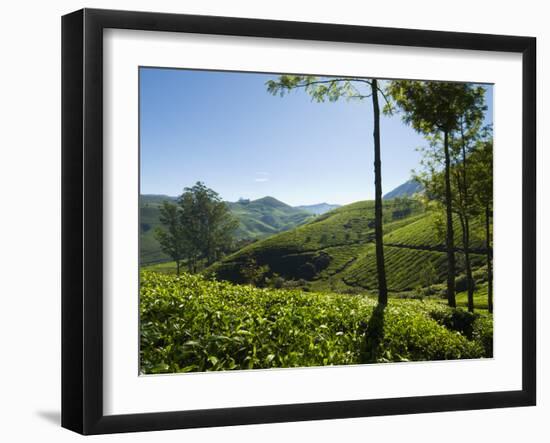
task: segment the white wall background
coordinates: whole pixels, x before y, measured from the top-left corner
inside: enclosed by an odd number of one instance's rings
[[[535,0],[486,2],[463,0],[456,2],[398,0],[379,2],[277,0],[272,2],[207,0],[190,2],[161,0],[150,2],[142,0],[80,1],[56,0],[45,2],[21,1],[3,3],[0,31],[0,209],[0,439],[7,442],[32,441],[72,442],[85,438],[59,427],[60,399],[60,16],[82,7],[110,8],[323,22],[536,36],[538,41],[539,227],[548,223],[548,181],[542,177],[543,167],[550,173],[549,157],[542,154],[545,123],[550,117],[550,111],[543,113],[543,107],[550,105],[550,89],[544,88],[543,77],[550,74],[550,30],[545,2]],[[546,376],[550,369],[550,325],[543,322],[543,313],[550,305],[543,297],[550,287],[550,281],[539,278],[539,366],[538,407],[309,422],[94,437],[94,441],[166,442],[186,440],[237,442],[268,441],[305,441],[374,440],[418,442],[511,441],[547,442],[550,435],[550,384]],[[539,275],[543,277],[549,262],[549,236],[539,229]]]

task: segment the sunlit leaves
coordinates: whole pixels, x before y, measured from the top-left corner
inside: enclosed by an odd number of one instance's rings
[[[342,98],[349,100],[356,99],[360,100],[371,96],[371,80],[366,78],[350,77],[339,78],[333,77],[322,77],[302,75],[281,75],[275,80],[270,80],[266,82],[268,92],[274,95],[283,96],[292,90],[303,88],[311,97],[313,101],[320,102],[334,102]]]
[[[402,80],[390,81],[387,89],[395,104],[402,112],[402,119],[416,130],[424,134],[433,134],[438,131],[445,131],[450,132],[457,129],[461,117],[472,121],[480,118],[485,110],[484,99],[485,90],[481,87],[467,83],[428,81]]]
[[[475,340],[471,340],[437,323],[429,314],[434,310],[447,309],[434,302],[422,302],[415,300],[392,300],[386,309],[380,351],[375,354],[369,351],[365,334],[377,302],[367,297],[282,290],[260,289],[251,286],[209,281],[195,275],[170,276],[149,272],[141,272],[140,309],[141,339],[140,353],[142,373],[188,372],[287,367],[356,364],[380,361],[397,361],[484,357],[483,347]],[[483,316],[483,324],[477,325],[475,337],[487,341],[491,337],[485,331],[492,326],[492,319]]]

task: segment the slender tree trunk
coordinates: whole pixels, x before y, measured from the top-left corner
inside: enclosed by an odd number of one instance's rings
[[[467,295],[468,311],[470,312],[474,312],[474,301],[473,297],[474,289],[472,273],[470,257],[469,248],[469,222],[467,217],[461,215],[460,218],[462,230],[463,245],[464,251],[465,268],[467,281],[467,285],[468,297]]]
[[[383,244],[383,228],[382,223],[383,217],[382,210],[381,152],[380,154],[380,112],[378,98],[378,84],[376,79],[372,79],[372,97],[374,116],[374,130],[373,134],[374,140],[374,161],[375,183],[375,239],[378,281],[378,301],[380,305],[386,305],[388,299]]]
[[[486,252],[487,269],[488,285],[488,309],[489,313],[493,313],[493,284],[492,261],[492,256],[490,240],[490,209],[488,203],[485,208],[485,218]]]
[[[465,261],[468,290],[468,312],[474,312],[474,284],[471,266],[469,249],[470,245],[469,214],[469,196],[468,189],[467,166],[466,147],[464,137],[464,133],[461,127],[462,151],[463,185],[463,210],[464,214],[463,233],[463,242]]]
[[[447,296],[449,307],[456,307],[455,288],[455,266],[454,243],[453,214],[452,216],[452,201],[450,175],[450,160],[449,147],[448,132],[444,130],[444,143],[445,165],[445,183],[446,217],[447,224],[446,235],[446,243],[448,267],[447,280]]]
[[[467,277],[468,285],[468,312],[474,312],[474,282],[472,274],[472,270],[469,250],[470,246],[470,240],[469,221],[467,217],[465,221],[466,229],[466,241],[464,245],[465,255],[465,260]]]
[[[176,260],[176,265],[177,275],[181,274],[180,273],[180,264],[179,260]]]

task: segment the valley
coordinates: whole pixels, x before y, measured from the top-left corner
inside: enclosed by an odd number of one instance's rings
[[[249,242],[291,229],[314,219],[316,211],[321,211],[327,206],[332,208],[336,205],[316,205],[308,210],[303,207],[292,207],[270,196],[255,200],[241,199],[236,202],[226,202],[231,212],[239,221],[239,225],[234,234],[236,240],[244,243]],[[168,256],[161,251],[160,245],[155,237],[155,228],[160,227],[160,208],[163,201],[175,202],[177,198],[164,195],[140,195],[140,261],[141,265],[159,264],[169,260]]]
[[[334,209],[319,216],[305,219],[296,227],[260,239],[225,257],[208,268],[203,272],[217,279],[239,284],[248,282],[243,270],[253,266],[261,271],[256,284],[301,289],[311,291],[328,291],[336,293],[374,293],[377,288],[377,282],[373,219],[374,215],[374,201],[361,201]],[[384,243],[389,295],[401,297],[416,296],[419,292],[444,298],[447,262],[443,235],[435,229],[437,214],[426,212],[419,203],[411,199],[392,199],[384,202]],[[479,220],[474,219],[471,225],[470,245],[472,268],[477,278],[477,291],[486,291],[483,227]],[[464,264],[461,258],[462,239],[459,224],[456,219],[455,240],[457,261],[457,288],[460,293]],[[175,273],[175,264],[170,261],[146,266],[145,269],[166,273]]]

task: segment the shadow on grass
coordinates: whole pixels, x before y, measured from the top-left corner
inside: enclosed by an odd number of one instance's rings
[[[383,354],[384,329],[385,313],[385,305],[379,303],[374,310],[366,326],[365,339],[364,345],[365,345],[364,351],[362,354],[362,363],[374,363],[380,360]]]

